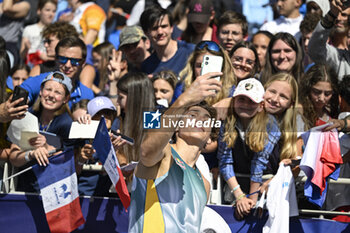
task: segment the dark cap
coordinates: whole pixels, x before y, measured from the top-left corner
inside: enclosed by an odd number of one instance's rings
[[[189,4],[189,8],[190,10],[188,16],[188,22],[208,23],[209,19],[214,8],[213,9],[213,5],[212,0],[191,0]]]

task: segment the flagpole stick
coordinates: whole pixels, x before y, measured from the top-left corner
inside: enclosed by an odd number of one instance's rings
[[[4,182],[17,176],[28,171],[32,169],[32,165],[31,167],[29,167],[17,173],[6,178],[0,181]]]
[[[32,166],[29,167],[21,171],[6,178],[2,180],[0,180],[1,181],[0,183],[6,181],[15,177],[32,169],[34,167]],[[58,149],[56,149],[49,151],[49,155],[53,155],[52,154],[57,152],[58,151],[62,149],[60,148]]]

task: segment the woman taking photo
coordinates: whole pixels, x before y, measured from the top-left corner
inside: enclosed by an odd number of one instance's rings
[[[230,59],[226,53],[223,48],[216,43],[212,41],[202,41],[196,45],[194,52],[189,57],[186,67],[180,72],[180,76],[182,80],[177,86],[175,92],[175,99],[187,88],[193,83],[195,79],[201,75],[202,65],[204,55],[210,55],[219,56],[223,58],[222,73],[224,74],[220,76],[220,81],[222,84],[222,89],[214,97],[210,97],[206,100],[209,105],[212,105],[222,99],[233,95],[234,89],[236,85],[237,81],[235,76],[233,70]]]
[[[41,86],[40,94],[31,111],[34,115],[38,117],[40,131],[48,132],[56,135],[63,140],[63,147],[72,146],[74,142],[69,140],[68,137],[72,121],[72,120],[68,112],[68,107],[67,103],[70,97],[70,93],[72,89],[71,79],[60,72],[52,72],[42,81]],[[35,159],[40,166],[46,166],[49,162],[48,158],[52,155],[48,152],[56,148],[46,142],[45,136],[40,136],[30,139],[30,144],[37,148],[33,150],[24,152],[16,145],[12,144],[11,148],[10,161],[13,165],[19,167],[24,165]],[[35,192],[39,190],[36,181],[36,179],[31,170],[24,175],[19,176],[18,185],[18,190],[30,192]]]

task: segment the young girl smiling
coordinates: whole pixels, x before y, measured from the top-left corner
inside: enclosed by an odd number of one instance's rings
[[[253,193],[257,191],[262,181],[262,175],[268,163],[269,157],[280,138],[281,134],[276,119],[272,116],[267,114],[264,109],[263,104],[264,89],[261,83],[257,79],[250,78],[241,81],[238,85],[234,94],[228,111],[226,120],[221,128],[218,142],[219,146],[218,153],[220,171],[227,183],[235,199],[236,206],[235,213],[236,218],[242,218],[249,213],[251,209],[255,204],[257,199],[257,195],[246,195],[246,193]],[[251,175],[249,179],[236,177],[235,172]]]

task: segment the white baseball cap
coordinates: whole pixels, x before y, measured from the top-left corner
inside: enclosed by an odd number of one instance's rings
[[[238,95],[243,95],[251,99],[253,102],[258,103],[262,102],[265,91],[263,86],[260,81],[254,78],[247,78],[249,79],[245,79],[239,82],[234,92],[233,97],[240,96]]]

